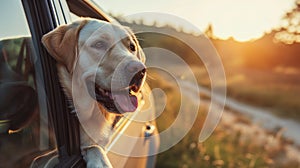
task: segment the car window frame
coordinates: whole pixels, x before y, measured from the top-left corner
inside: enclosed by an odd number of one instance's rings
[[[65,24],[69,22],[66,9],[67,8],[66,3],[60,0],[22,0],[23,6],[27,20],[32,37],[33,44],[37,55],[37,65],[40,65],[42,70],[41,75],[44,77],[42,82],[44,86],[47,99],[47,107],[49,114],[50,123],[49,127],[53,127],[55,134],[59,162],[58,167],[84,167],[85,163],[81,155],[79,129],[79,122],[76,114],[72,113],[68,107],[68,102],[60,86],[56,66],[56,62],[45,49],[41,43],[42,36],[56,27],[62,24]]]

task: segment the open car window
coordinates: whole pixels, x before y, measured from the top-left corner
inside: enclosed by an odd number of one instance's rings
[[[43,85],[43,78],[40,67],[36,64],[36,55],[33,46],[31,36],[21,1],[16,0],[14,1],[7,0],[1,4],[0,15],[1,26],[0,33],[0,154],[0,162],[2,167],[28,167],[35,157],[50,151],[55,147],[54,135],[50,129],[48,119],[48,112],[46,106],[46,98]]]

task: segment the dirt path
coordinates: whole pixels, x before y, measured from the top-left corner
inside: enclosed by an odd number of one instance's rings
[[[293,120],[284,118],[279,118],[279,117],[272,114],[272,112],[267,110],[242,103],[235,100],[227,97],[225,103],[226,107],[241,114],[245,115],[250,119],[253,124],[256,124],[270,131],[278,130],[279,129],[283,129],[283,136],[287,139],[291,140],[296,144],[294,145],[300,146],[300,123],[297,122]],[[180,81],[180,82],[184,88],[187,93],[193,93],[195,94],[190,94],[188,95],[189,97],[194,96],[201,94],[202,94],[209,97],[212,95],[211,94],[210,90],[204,87],[200,86],[194,86],[190,83],[186,81]],[[215,98],[213,99],[213,103],[220,104],[224,101],[223,97],[219,95],[215,95]],[[190,100],[198,100],[196,99],[190,98],[192,99]],[[199,94],[197,94],[197,91],[199,91]]]
[[[271,155],[274,153],[281,153],[280,157],[276,159],[276,163],[284,164],[295,161],[299,166],[300,162],[300,152],[299,148],[300,144],[300,135],[298,134],[300,126],[300,124],[294,121],[277,117],[273,115],[270,111],[268,111],[241,103],[233,99],[227,98],[225,104],[227,108],[223,110],[222,117],[219,123],[218,122],[218,127],[225,129],[231,133],[236,132],[240,132],[240,137],[239,139],[240,143],[251,142],[251,146],[252,145],[263,148],[265,151]],[[179,80],[183,90],[184,90],[183,94],[188,97],[190,102],[196,103],[195,100],[199,100],[199,94],[206,95],[204,96],[210,97],[211,91],[203,87],[197,87],[192,85],[188,81]],[[219,95],[215,95],[215,96],[212,102],[208,99],[200,99],[200,106],[208,108],[212,103],[212,106],[218,107],[214,109],[220,109],[220,105],[225,100]],[[286,143],[286,139],[292,140],[295,143]]]

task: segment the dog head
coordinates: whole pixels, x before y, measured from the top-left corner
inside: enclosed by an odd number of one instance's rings
[[[132,112],[136,110],[138,106],[138,100],[141,95],[140,91],[146,77],[145,57],[134,34],[128,28],[106,22],[93,19],[85,19],[75,22],[69,25],[64,25],[57,28],[42,37],[42,42],[52,57],[56,60],[58,65],[65,67],[67,73],[71,76],[79,73],[78,84],[82,85],[82,89],[86,89],[90,96],[109,112],[116,113]],[[67,95],[71,96],[73,95],[67,92]],[[62,86],[65,87],[73,87],[71,86]]]

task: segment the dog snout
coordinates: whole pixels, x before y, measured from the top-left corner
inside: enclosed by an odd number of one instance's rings
[[[144,71],[145,74],[146,69],[145,65],[142,63],[137,61],[133,61],[131,62],[126,66],[126,70],[130,73],[132,74],[139,73],[143,71]]]

